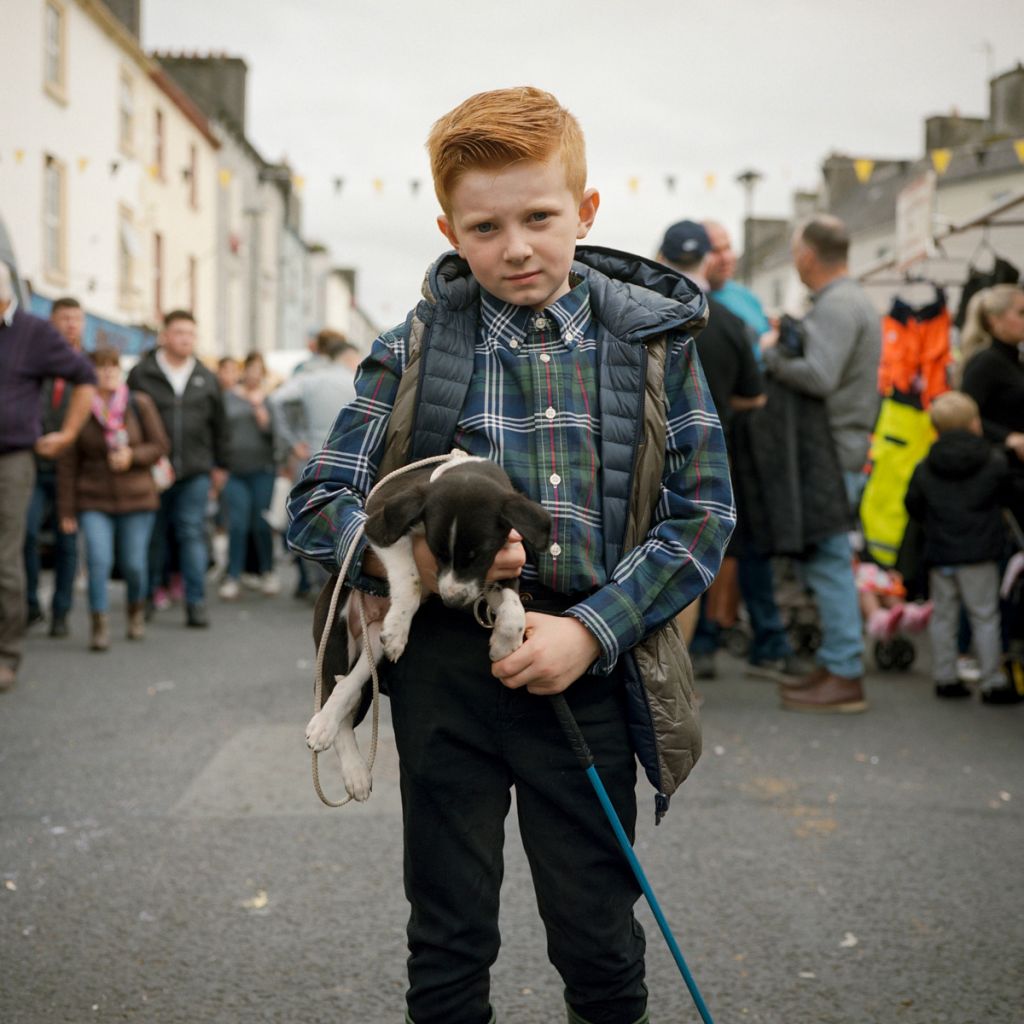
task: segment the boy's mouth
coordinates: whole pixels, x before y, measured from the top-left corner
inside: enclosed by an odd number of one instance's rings
[[[532,271],[526,273],[508,276],[505,280],[512,282],[519,283],[530,280],[539,275],[540,271]]]

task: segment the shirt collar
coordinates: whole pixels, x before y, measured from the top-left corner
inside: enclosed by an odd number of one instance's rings
[[[12,325],[15,312],[17,308],[17,300],[12,296],[10,301],[2,316],[3,323],[8,327]]]
[[[578,343],[590,326],[591,314],[589,284],[586,278],[573,274],[570,278],[571,291],[539,313],[528,307],[503,302],[481,288],[481,327],[487,337],[506,345],[513,340],[519,343],[533,330],[554,328],[564,344],[571,347]],[[537,321],[551,321],[543,325]]]

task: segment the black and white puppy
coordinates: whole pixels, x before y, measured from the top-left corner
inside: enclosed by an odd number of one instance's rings
[[[526,616],[518,592],[518,578],[488,583],[485,576],[513,528],[522,535],[527,550],[536,553],[548,544],[552,520],[546,509],[515,490],[505,471],[493,461],[463,455],[434,467],[411,471],[386,482],[367,502],[365,536],[385,567],[390,591],[390,606],[382,622],[369,623],[367,637],[374,664],[384,655],[395,662],[405,650],[412,620],[424,597],[413,553],[414,537],[422,534],[438,565],[438,594],[446,606],[470,610],[484,597],[493,615],[494,626],[489,645],[490,660],[501,660],[522,644]],[[354,636],[348,634],[348,674],[336,676],[332,694],[306,727],[307,745],[316,752],[335,746],[347,792],[356,800],[366,800],[370,790],[369,773],[355,741],[353,719],[371,668]],[[339,613],[336,627],[348,630],[348,601]]]

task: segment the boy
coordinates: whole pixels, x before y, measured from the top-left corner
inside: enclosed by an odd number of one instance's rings
[[[422,300],[403,325],[380,336],[360,371],[355,402],[341,412],[330,437],[292,493],[289,541],[293,549],[336,570],[363,518],[363,498],[386,468],[457,447],[500,462],[520,489],[546,506],[554,520],[550,546],[528,562],[516,532],[492,566],[492,578],[521,577],[529,637],[513,655],[489,665],[486,633],[469,614],[448,610],[433,596],[415,616],[406,652],[385,674],[400,762],[410,958],[407,1020],[416,1024],[486,1024],[492,1020],[488,972],[497,955],[504,822],[515,785],[519,822],[553,962],[564,980],[569,1019],[580,1024],[636,1024],[647,1020],[643,932],[632,915],[639,888],[543,694],[565,693],[629,836],[636,819],[634,746],[689,748],[681,777],[695,759],[700,739],[678,735],[691,700],[680,692],[671,723],[648,710],[645,727],[627,724],[627,703],[639,697],[633,647],[664,626],[713,580],[735,518],[722,434],[689,334],[703,323],[704,301],[682,277],[647,260],[605,250],[575,250],[594,222],[600,196],[587,187],[583,137],[575,118],[541,90],[516,88],[474,95],[434,125],[428,143],[442,232],[454,248],[429,270]],[[374,593],[381,568],[368,556],[350,575],[351,585]],[[635,483],[652,515],[632,538],[631,485]],[[660,352],[667,354],[656,402],[643,404]],[[430,553],[418,548],[423,587],[435,592]],[[409,387],[417,388],[414,422],[408,413]],[[395,457],[394,422],[406,424]],[[649,478],[651,448],[660,471]],[[665,441],[652,432],[659,417]]]
[[[999,562],[1004,553],[1005,533],[1000,508],[1006,498],[1009,478],[1005,456],[984,439],[977,402],[963,392],[949,391],[934,399],[928,413],[938,436],[926,457],[916,467],[904,498],[909,515],[924,525],[924,560],[929,568],[929,586],[933,609],[929,625],[936,696],[943,698],[969,697],[971,693],[958,678],[956,637],[962,603],[968,616],[981,669],[981,699],[987,703],[1006,703],[1005,697],[1016,691],[1006,685],[1001,668],[1002,656],[999,601]]]

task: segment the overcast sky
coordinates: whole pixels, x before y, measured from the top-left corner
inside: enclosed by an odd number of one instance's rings
[[[417,298],[425,266],[447,246],[434,225],[438,210],[423,144],[433,121],[473,92],[528,83],[550,90],[579,118],[587,138],[590,180],[604,200],[589,242],[653,255],[665,226],[684,217],[717,218],[738,233],[745,200],[734,176],[750,166],[765,175],[753,198],[756,214],[787,216],[793,190],[817,187],[821,160],[832,151],[867,157],[917,157],[923,152],[923,118],[957,108],[963,115],[987,114],[989,73],[1006,71],[1024,58],[1024,21],[1020,0],[847,0],[842,5],[811,0],[641,0],[519,0],[511,4],[461,0],[143,0],[144,47],[242,56],[248,64],[248,135],[267,160],[287,158],[304,181],[304,235],[328,245],[337,264],[357,268],[361,304],[381,327],[399,321]],[[414,196],[410,182],[423,182]]]

